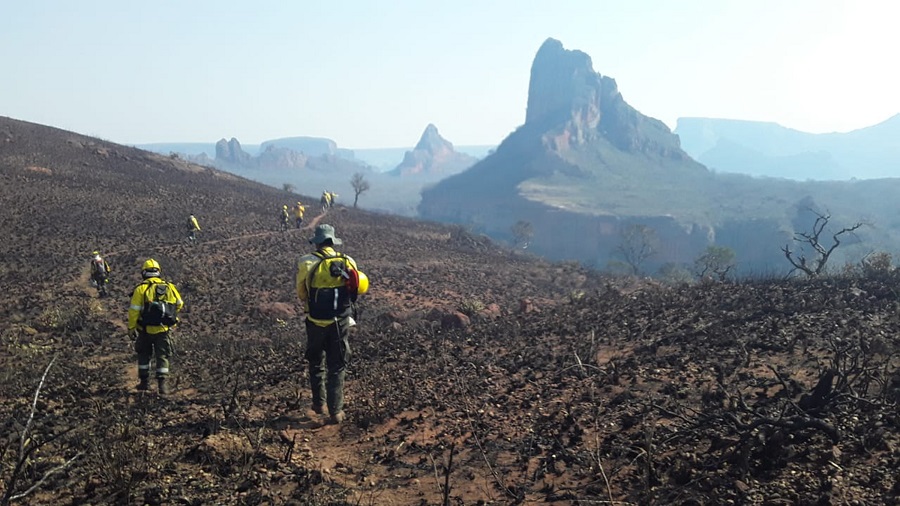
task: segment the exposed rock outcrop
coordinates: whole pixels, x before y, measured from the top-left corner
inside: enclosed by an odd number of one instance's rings
[[[539,49],[532,65],[525,123],[505,139],[495,152],[464,172],[448,178],[423,191],[418,211],[423,218],[467,224],[499,239],[509,239],[511,226],[522,219],[534,225],[535,234],[530,250],[554,258],[568,258],[605,262],[614,256],[617,237],[622,229],[636,223],[651,223],[668,239],[671,250],[660,255],[662,261],[686,261],[708,244],[711,223],[693,223],[680,217],[676,209],[645,210],[637,217],[626,207],[597,196],[612,182],[624,188],[617,195],[646,193],[646,199],[663,203],[668,188],[658,181],[708,177],[709,172],[681,150],[678,138],[663,123],[640,113],[625,101],[614,80],[594,71],[590,57],[581,51],[566,50],[558,40],[548,39]],[[651,177],[649,184],[637,179]],[[563,237],[567,247],[558,248]]]
[[[252,157],[242,149],[240,143],[235,137],[228,141],[223,138],[216,143],[216,161],[230,165],[244,166],[250,164]]]
[[[313,157],[325,155],[333,155],[338,154],[338,150],[336,142],[327,138],[309,137],[301,136],[276,139],[263,142],[260,147],[260,151],[264,152],[271,147],[286,148],[303,154],[308,157]]]
[[[369,168],[359,161],[355,160],[345,152],[341,153],[331,139],[304,138],[290,138],[264,142],[258,155],[252,156],[243,151],[237,139],[233,138],[229,141],[221,140],[216,144],[216,153],[215,166],[228,169],[240,174],[246,173],[253,178],[267,182],[271,182],[266,175],[278,178],[297,170],[304,170],[307,177],[311,171],[323,174],[339,174],[343,177],[356,172],[369,173]],[[304,146],[309,148],[314,154],[296,149]]]
[[[473,165],[478,160],[469,155],[455,151],[452,144],[441,136],[434,124],[429,124],[426,128],[414,149],[405,153],[403,161],[390,173],[401,176],[419,175],[443,177],[460,172]]]
[[[625,102],[614,79],[594,72],[590,56],[580,51],[565,49],[560,41],[550,38],[538,50],[532,66],[525,123],[545,132],[543,138],[549,148],[558,151],[567,150],[572,144],[579,145],[605,138],[619,149],[629,153],[651,154],[678,160],[689,160],[688,156],[680,147],[678,138],[660,121],[643,115]]]
[[[261,167],[280,169],[301,169],[307,166],[308,156],[289,148],[275,146],[269,143],[256,159],[256,163]]]

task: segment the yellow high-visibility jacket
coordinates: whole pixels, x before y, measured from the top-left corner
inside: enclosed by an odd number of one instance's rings
[[[131,331],[141,328],[148,334],[156,334],[168,331],[172,327],[164,325],[150,325],[145,328],[140,326],[139,321],[140,314],[147,300],[146,293],[150,285],[163,283],[167,283],[160,278],[156,277],[146,278],[141,284],[136,286],[133,292],[130,306],[128,312],[128,330]],[[171,289],[176,299],[176,307],[179,312],[182,308],[184,303],[174,284],[168,283],[170,291]]]
[[[305,206],[299,205],[301,206],[296,206],[294,209],[294,213],[296,218],[303,218],[305,210]]]
[[[296,278],[296,290],[298,297],[304,304],[304,309],[307,313],[307,319],[317,325],[324,327],[336,322],[333,320],[326,320],[316,319],[309,316],[309,294],[307,284],[310,272],[322,259],[311,252],[301,257],[298,262],[298,266]],[[338,253],[331,247],[326,246],[318,251],[328,257],[334,256]],[[343,258],[352,269],[357,270],[357,265],[355,261],[345,254]]]
[[[196,218],[197,217],[191,216],[190,219],[191,225],[195,230],[200,231],[201,229]]]

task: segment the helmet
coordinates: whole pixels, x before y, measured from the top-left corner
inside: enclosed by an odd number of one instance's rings
[[[142,268],[142,272],[149,271],[153,271],[153,270],[157,271],[161,270],[160,264],[156,260],[152,259],[148,259],[143,263]]]
[[[358,283],[357,294],[364,294],[368,291],[369,285],[369,281],[367,275],[361,271],[357,271],[358,275]]]
[[[283,205],[283,209],[287,209],[289,207],[287,205]]]
[[[94,256],[100,255],[100,252],[96,250],[92,252],[91,255]]]

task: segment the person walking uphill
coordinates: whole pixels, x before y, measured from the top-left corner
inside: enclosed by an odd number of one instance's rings
[[[280,219],[280,230],[283,232],[287,230],[289,226],[290,216],[287,204],[284,204],[281,210]]]
[[[301,228],[303,221],[305,210],[305,208],[299,200],[294,208],[295,224],[297,229]]]
[[[156,375],[160,395],[169,394],[170,388],[167,379],[170,373],[169,358],[172,352],[170,337],[170,331],[178,322],[177,315],[184,305],[182,298],[174,285],[161,279],[161,267],[155,259],[147,259],[142,266],[142,282],[134,288],[128,313],[128,331],[134,341],[134,347],[137,354],[139,384],[137,390],[144,391],[149,390],[149,383],[151,359],[155,357]]]
[[[109,265],[106,260],[102,258],[99,251],[93,251],[90,266],[91,283],[97,288],[99,297],[104,297],[108,295],[107,289],[107,285],[109,281],[109,277],[111,270]]]
[[[192,242],[196,242],[197,237],[195,232],[201,231],[198,221],[195,216],[191,214],[188,221],[189,239]]]
[[[299,258],[295,287],[299,298],[304,303],[306,312],[307,347],[305,356],[309,363],[309,378],[312,395],[312,410],[323,415],[326,403],[331,424],[340,424],[345,419],[343,392],[346,367],[350,358],[349,336],[350,330],[357,323],[352,319],[353,305],[358,295],[368,292],[368,279],[365,274],[358,270],[356,262],[350,257],[336,251],[334,247],[342,244],[342,240],[336,237],[333,225],[322,224],[315,227],[315,234],[309,241],[316,246],[316,251]]]

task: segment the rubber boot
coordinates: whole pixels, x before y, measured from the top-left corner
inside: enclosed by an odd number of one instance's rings
[[[160,395],[167,395],[170,393],[170,389],[169,384],[166,377],[158,377],[158,389]]]
[[[139,379],[139,383],[137,387],[138,392],[139,391],[147,391],[149,388],[149,378],[147,377],[140,377]]]

